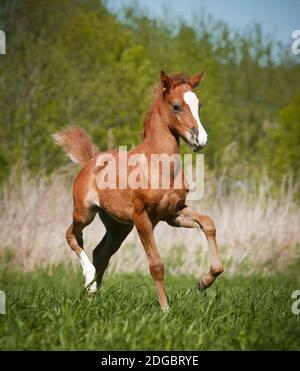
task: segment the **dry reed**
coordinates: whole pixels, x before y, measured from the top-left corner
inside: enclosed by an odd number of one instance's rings
[[[276,268],[283,269],[299,257],[300,236],[299,232],[300,210],[294,198],[294,190],[291,185],[288,190],[278,192],[276,197],[270,195],[267,178],[262,180],[259,188],[250,192],[243,189],[235,189],[230,192],[222,192],[221,182],[211,178],[206,183],[206,196],[191,205],[198,210],[209,215],[215,220],[217,227],[217,236],[220,248],[220,252],[227,274],[267,273]],[[18,177],[14,175],[1,192],[0,238],[1,242],[0,249],[1,264],[16,267],[30,272],[40,267],[50,267],[59,263],[79,265],[75,255],[68,246],[65,239],[65,231],[71,221],[72,210],[71,183],[68,173],[59,171],[50,178],[41,175],[38,179],[33,179],[26,173]],[[209,253],[203,233],[198,230],[171,228],[165,223],[160,223],[155,230],[156,241],[168,271],[174,274],[183,273],[198,275],[209,268]],[[143,249],[134,230],[128,237],[122,247],[111,260],[109,271],[147,271],[147,263]],[[105,231],[97,216],[94,221],[84,232],[84,239],[87,252],[91,254],[92,248],[100,241]]]

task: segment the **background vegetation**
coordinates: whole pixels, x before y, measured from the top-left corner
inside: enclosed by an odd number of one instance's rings
[[[0,6],[0,27],[7,33],[7,54],[0,59],[0,176],[3,182],[17,162],[35,173],[42,171],[49,173],[67,161],[60,150],[52,142],[50,134],[59,127],[69,124],[77,124],[87,129],[101,150],[119,144],[133,146],[138,142],[144,115],[151,98],[152,86],[159,81],[159,70],[184,72],[190,74],[205,70],[206,74],[198,93],[203,103],[202,119],[211,139],[208,147],[204,151],[209,169],[216,169],[221,173],[226,166],[232,177],[243,178],[257,176],[265,169],[277,180],[290,171],[296,178],[299,172],[300,148],[300,64],[293,61],[290,50],[277,44],[272,38],[263,36],[258,24],[242,32],[234,32],[224,23],[215,21],[205,14],[199,14],[191,25],[167,15],[162,19],[152,19],[137,7],[127,8],[117,15],[111,13],[101,0],[61,0],[43,1],[28,0],[22,1],[2,0]]]

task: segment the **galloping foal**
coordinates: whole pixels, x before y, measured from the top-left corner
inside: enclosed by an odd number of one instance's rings
[[[74,207],[73,214],[73,221],[66,233],[67,242],[71,248],[79,257],[88,288],[89,295],[93,295],[100,284],[111,257],[120,247],[126,237],[135,226],[147,256],[152,277],[156,284],[160,305],[163,310],[169,309],[164,287],[164,266],[156,247],[153,232],[155,225],[160,221],[166,221],[170,226],[202,229],[207,239],[211,255],[211,268],[199,281],[199,288],[204,289],[212,285],[218,275],[223,272],[217,249],[215,224],[210,217],[200,214],[184,204],[189,190],[183,181],[181,189],[175,189],[174,182],[178,176],[184,177],[181,171],[177,172],[170,166],[171,184],[168,190],[160,186],[156,189],[135,189],[118,186],[114,189],[98,187],[96,178],[103,171],[107,171],[108,162],[101,165],[96,161],[100,153],[84,130],[78,127],[67,127],[54,135],[55,142],[62,146],[66,152],[73,161],[81,164],[82,168],[74,181],[73,190]],[[166,75],[162,70],[160,84],[157,89],[151,106],[144,122],[144,141],[127,153],[129,155],[142,155],[150,160],[151,154],[179,154],[179,143],[180,137],[188,143],[192,151],[197,152],[207,144],[207,135],[200,121],[198,112],[200,105],[197,97],[193,90],[200,82],[203,73],[190,78],[182,74]],[[92,264],[83,249],[82,233],[84,228],[92,222],[97,212],[106,228],[106,234],[94,250]],[[120,159],[120,151],[109,151],[105,153],[110,156],[118,163]],[[133,169],[127,163],[127,174],[128,178]],[[117,185],[121,180],[121,175],[117,173]]]

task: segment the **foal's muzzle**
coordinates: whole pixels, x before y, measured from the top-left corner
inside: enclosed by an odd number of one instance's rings
[[[206,132],[205,131],[200,133],[199,132],[198,128],[195,128],[195,127],[190,130],[188,142],[190,148],[193,152],[197,152],[204,148],[208,141]]]

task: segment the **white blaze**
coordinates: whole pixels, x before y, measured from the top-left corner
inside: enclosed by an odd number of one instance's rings
[[[195,93],[190,91],[183,93],[183,96],[184,100],[189,107],[193,116],[197,123],[199,132],[198,137],[198,141],[201,146],[204,146],[207,142],[207,134],[205,130],[200,121],[199,115],[198,112],[198,107],[199,101]]]

